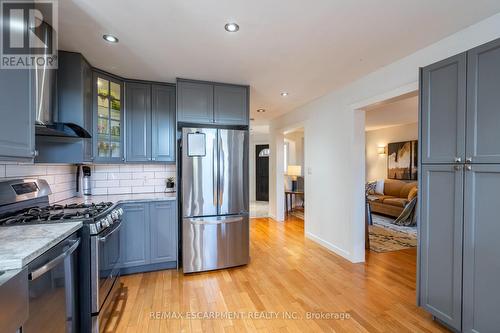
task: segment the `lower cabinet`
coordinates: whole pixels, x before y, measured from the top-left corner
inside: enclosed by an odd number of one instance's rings
[[[500,258],[497,244],[500,237],[500,225],[498,216],[500,179],[500,164],[463,164],[461,165],[423,165],[421,174],[420,241],[419,291],[420,305],[445,324],[457,331],[464,332],[499,332],[500,318],[497,313],[497,306],[500,295],[498,284],[500,276]]]
[[[455,165],[422,165],[421,180],[420,251],[420,304],[437,318],[452,328],[460,330],[462,310],[462,251],[463,209],[463,179],[464,175],[463,166]]]
[[[154,202],[132,203],[121,204],[121,208],[125,211],[122,217],[121,246],[121,268],[122,274],[136,273],[177,267],[178,229],[178,224],[176,210],[176,201],[156,201]]]

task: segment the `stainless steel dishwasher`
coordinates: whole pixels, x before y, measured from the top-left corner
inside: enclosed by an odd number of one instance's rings
[[[75,233],[58,244],[37,258],[28,265],[29,295],[29,316],[22,328],[22,333],[41,332],[78,332],[79,317],[78,300],[78,275],[77,258],[81,239]]]

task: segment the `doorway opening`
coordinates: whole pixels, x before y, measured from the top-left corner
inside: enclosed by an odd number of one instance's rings
[[[263,218],[269,216],[269,157],[271,152],[270,150],[269,131],[267,126],[253,126],[250,132],[250,165],[249,169],[250,173],[250,217],[255,218]]]
[[[415,251],[417,246],[417,235],[416,214],[418,186],[418,93],[415,91],[362,108],[365,113],[365,184],[366,206],[366,233],[365,237],[367,254],[389,252],[404,250]]]
[[[304,159],[305,155],[304,146],[304,128],[298,128],[284,133],[283,159],[284,159],[283,169],[285,189],[285,217],[289,217],[292,216],[303,221],[305,218],[305,196]]]

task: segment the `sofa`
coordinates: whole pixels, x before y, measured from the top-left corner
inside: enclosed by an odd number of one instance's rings
[[[381,192],[380,186],[375,187],[368,192],[367,193],[367,199],[370,205],[371,212],[397,217],[401,214],[405,207],[411,200],[417,196],[417,182],[407,182],[399,180],[385,179],[383,182],[383,192]]]

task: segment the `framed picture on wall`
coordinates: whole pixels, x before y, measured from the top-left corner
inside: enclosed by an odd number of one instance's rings
[[[387,149],[388,169],[387,173],[389,179],[410,180],[416,180],[418,176],[418,141],[409,141],[389,143]]]

